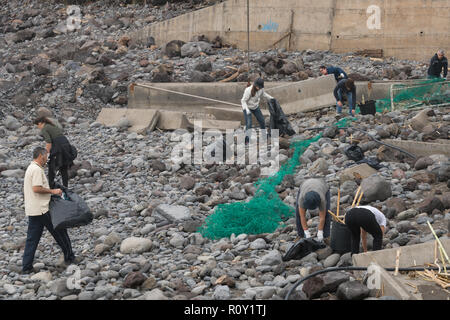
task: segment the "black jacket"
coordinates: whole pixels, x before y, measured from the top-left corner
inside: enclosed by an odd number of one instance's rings
[[[344,80],[340,80],[334,90],[334,95],[336,99],[336,101],[342,101],[340,100],[344,98],[343,96],[344,94],[346,95],[351,92],[353,95],[352,104],[354,105],[351,107],[355,108],[356,102],[356,87],[355,85],[351,91],[348,91],[345,85],[348,80],[349,79],[342,79]],[[341,98],[339,95],[339,88],[341,91]]]
[[[73,165],[73,161],[76,157],[76,149],[73,148],[65,136],[59,136],[59,137],[52,139],[52,146],[50,152],[50,160],[55,162],[55,167],[60,168],[65,166],[70,167]]]
[[[443,73],[444,71],[443,77],[445,78],[447,77],[448,69],[448,59],[445,57],[442,58],[442,60],[439,60],[437,54],[435,54],[432,58],[430,62],[430,65],[428,71],[428,75],[433,76],[440,77],[443,68]]]

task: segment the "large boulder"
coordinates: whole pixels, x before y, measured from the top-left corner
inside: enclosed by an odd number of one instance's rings
[[[309,279],[304,282],[302,290],[305,292],[309,299],[314,299],[320,297],[321,294],[328,292],[334,292],[342,282],[343,283],[349,280],[349,275],[339,272],[333,271],[327,273],[318,275]]]
[[[199,42],[189,42],[185,44],[181,47],[181,57],[195,57],[199,56],[202,52],[207,54],[209,55],[214,53],[214,49],[213,49],[211,44],[207,42],[201,41],[197,41]]]
[[[369,288],[361,283],[357,281],[350,281],[340,284],[337,290],[337,296],[339,299],[346,300],[361,300],[369,296],[370,292]]]
[[[150,239],[134,237],[129,237],[122,241],[120,248],[120,252],[124,254],[137,253],[141,253],[146,252],[150,250],[152,246],[152,242]]]
[[[391,184],[379,175],[373,175],[361,181],[361,190],[364,194],[362,200],[363,202],[368,203],[373,202],[377,200],[383,201],[391,197],[392,193]]]
[[[185,42],[180,40],[173,40],[166,44],[165,49],[165,53],[168,57],[172,58],[173,57],[181,56],[181,49]]]

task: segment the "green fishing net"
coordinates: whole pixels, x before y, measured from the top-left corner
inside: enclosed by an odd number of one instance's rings
[[[271,233],[275,231],[283,221],[295,215],[295,208],[289,206],[280,199],[276,190],[276,186],[280,184],[286,175],[290,175],[295,173],[296,168],[300,163],[299,158],[311,143],[317,142],[323,134],[319,134],[312,138],[305,140],[300,140],[291,142],[290,148],[294,150],[293,156],[284,164],[276,174],[259,180],[254,184],[257,189],[252,199],[247,202],[237,202],[217,205],[213,214],[207,217],[204,224],[197,230],[205,237],[211,239],[218,239],[226,237],[230,237],[234,232],[235,235],[244,234],[252,234]],[[352,121],[352,118],[343,118],[334,126],[345,127]]]
[[[397,84],[393,85],[388,96],[384,99],[376,100],[376,108],[377,112],[402,110],[427,106],[440,106],[450,104],[450,81],[445,81],[439,78],[426,80],[419,80],[406,84]]]

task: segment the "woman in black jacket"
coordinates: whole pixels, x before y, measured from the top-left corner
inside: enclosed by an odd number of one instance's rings
[[[64,187],[68,187],[68,169],[73,165],[73,161],[76,156],[76,150],[70,144],[68,140],[64,135],[61,128],[57,126],[50,120],[46,117],[39,117],[33,123],[41,130],[41,134],[46,142],[46,149],[49,154],[48,173],[48,177],[50,188],[54,188],[54,181],[56,173],[59,169]]]

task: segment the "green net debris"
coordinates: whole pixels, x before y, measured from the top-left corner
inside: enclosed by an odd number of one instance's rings
[[[427,106],[441,106],[450,104],[450,81],[446,81],[443,79],[436,78],[438,79],[422,80],[414,81],[407,84],[397,84],[393,85],[388,96],[384,99],[376,100],[376,108],[377,112],[401,110],[424,107]]]
[[[271,233],[275,231],[284,220],[295,215],[295,208],[286,205],[279,197],[275,189],[283,180],[286,175],[294,174],[296,168],[300,163],[299,158],[311,143],[317,142],[323,134],[319,134],[310,139],[291,142],[290,148],[294,149],[293,156],[283,165],[277,173],[269,177],[258,180],[255,184],[257,190],[253,198],[247,202],[238,202],[223,204],[216,206],[214,213],[206,218],[205,223],[197,230],[205,237],[211,239],[218,239],[226,237],[230,237],[234,232],[235,235],[244,234],[252,234]],[[350,118],[345,118],[334,124],[339,127],[345,127],[354,119]]]

